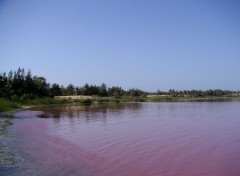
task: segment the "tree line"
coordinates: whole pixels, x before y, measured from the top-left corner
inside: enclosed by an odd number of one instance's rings
[[[29,69],[26,73],[25,70],[26,69],[18,68],[18,70],[14,71],[11,70],[8,74],[5,72],[2,74],[0,74],[0,97],[3,98],[14,99],[18,98],[25,99],[29,99],[49,97],[59,96],[76,95],[103,96],[101,97],[110,96],[124,96],[122,95],[131,96],[138,96],[147,95],[144,91],[137,89],[130,89],[127,91],[123,90],[121,87],[117,86],[109,87],[109,89],[105,83],[103,83],[99,86],[95,85],[90,85],[86,83],[84,86],[74,86],[72,83],[65,87],[56,83],[51,84],[47,82],[46,78],[39,76],[33,76]]]
[[[19,68],[16,72],[11,70],[7,75],[6,73],[0,74],[0,97],[8,98],[13,99],[17,97],[26,98],[46,97],[50,95],[50,85],[46,80],[44,77],[36,76],[32,76],[30,69],[26,74],[24,69]]]
[[[150,94],[159,95],[167,95],[175,97],[180,96],[202,97],[209,96],[230,96],[234,94],[239,94],[239,92],[216,89],[217,90],[208,90],[204,91],[200,90],[188,90],[180,91],[172,89],[171,88],[168,92],[164,92],[159,90],[155,92],[150,93],[142,90],[133,88],[134,89],[125,90],[118,86],[107,87],[107,86],[104,82],[100,85],[92,85],[86,84],[82,86],[74,86],[72,83],[65,87],[56,83],[52,84],[47,82],[46,78],[39,76],[32,76],[30,69],[25,73],[25,69],[19,68],[15,71],[10,70],[9,74],[5,73],[0,74],[0,97],[10,99],[29,99],[49,97],[59,96],[76,95],[103,96],[101,97],[116,96],[114,97],[126,96],[135,96],[133,97],[142,96],[146,96]]]
[[[194,97],[202,97],[213,96],[217,97],[226,96],[230,96],[234,95],[239,94],[239,91],[233,91],[217,89],[213,90],[212,89],[206,90],[202,91],[204,90],[179,90],[181,91],[177,90],[171,89],[167,92],[163,92],[163,93],[158,91],[157,94],[161,95],[162,94],[169,95],[175,97],[181,97],[185,96]]]

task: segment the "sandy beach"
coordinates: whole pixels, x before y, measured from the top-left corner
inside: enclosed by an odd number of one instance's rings
[[[1,112],[0,115],[0,159],[0,175],[3,174],[7,173],[10,168],[15,166],[14,165],[18,162],[17,161],[14,153],[8,145],[9,144],[9,140],[11,136],[7,129],[11,124],[12,126],[12,122],[13,114],[17,111],[10,111],[6,112]]]

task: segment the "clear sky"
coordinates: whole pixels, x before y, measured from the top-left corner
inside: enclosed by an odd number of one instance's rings
[[[55,82],[65,86],[70,83],[80,87],[86,83],[99,85],[104,82],[109,86],[116,85],[121,86],[125,89],[132,88],[138,88],[149,91],[175,89],[223,89],[236,90],[240,89],[240,0],[234,0],[103,0],[0,0],[0,72],[15,70],[19,67],[32,70],[33,75],[44,76],[50,84]]]

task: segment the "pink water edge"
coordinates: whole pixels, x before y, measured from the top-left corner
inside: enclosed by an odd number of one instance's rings
[[[130,104],[122,107],[80,107],[73,106],[57,108],[39,109],[27,110],[17,113],[12,130],[16,138],[14,143],[20,156],[23,158],[23,162],[19,167],[19,175],[68,175],[97,176],[192,176],[236,176],[240,175],[240,131],[239,127],[240,123],[239,103],[217,103],[207,104],[209,103],[166,104],[143,103],[133,108]],[[50,118],[40,118],[36,115],[47,113]]]

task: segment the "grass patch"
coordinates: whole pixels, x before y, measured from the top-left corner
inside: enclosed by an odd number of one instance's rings
[[[21,106],[25,106],[42,105],[46,105],[59,104],[63,104],[70,103],[70,101],[69,100],[61,99],[46,98],[28,99],[21,100],[19,99],[11,100],[0,98],[0,111],[8,111],[14,109],[20,108]]]
[[[78,102],[85,105],[89,105],[92,104],[93,100],[91,99],[83,99]]]
[[[59,100],[61,99],[46,98],[36,98],[38,99],[23,100],[21,102],[22,105],[45,105],[60,104],[64,104],[69,102],[69,100],[63,99]]]
[[[94,102],[101,103],[114,103],[129,102],[143,102],[147,101],[146,97],[138,96],[140,97],[128,96],[121,96],[119,97],[94,97],[93,100]]]
[[[14,109],[19,108],[19,104],[13,101],[0,98],[0,111],[6,111]]]

